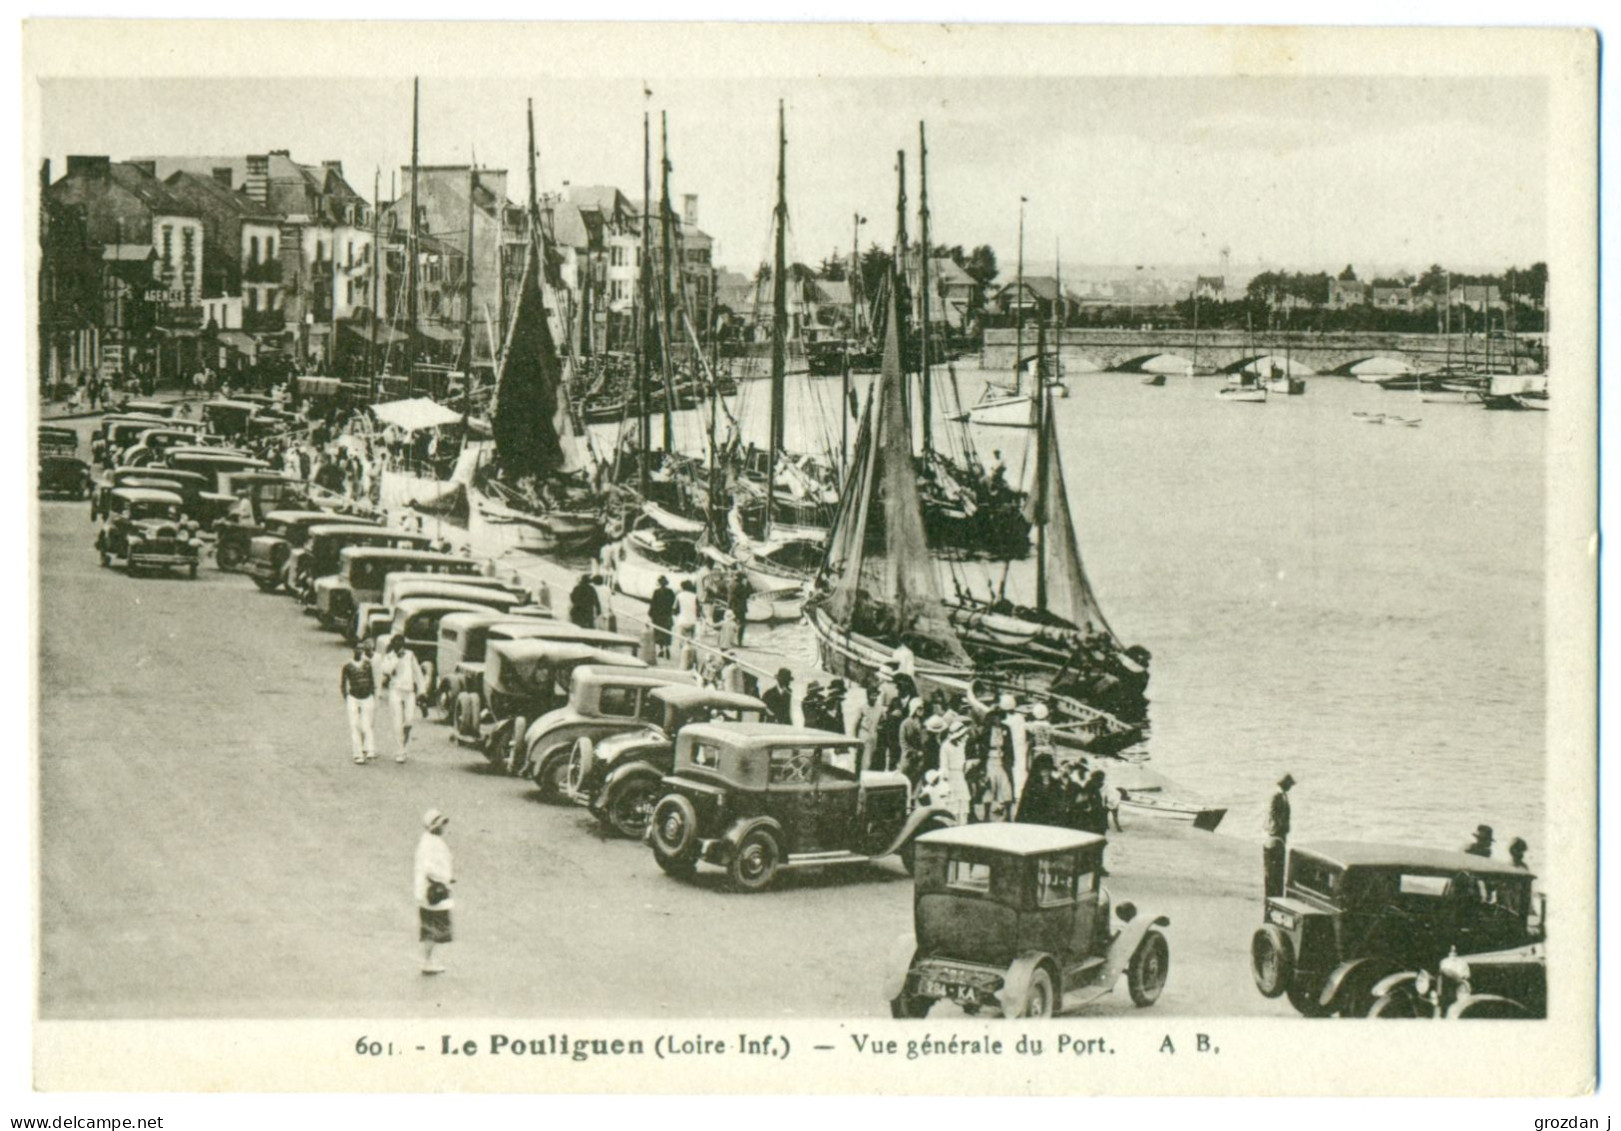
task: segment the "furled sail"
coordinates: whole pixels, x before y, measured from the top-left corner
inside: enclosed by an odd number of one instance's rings
[[[1045,586],[1043,609],[1069,621],[1084,632],[1104,634],[1118,646],[1118,641],[1103,615],[1082,563],[1065,484],[1051,395],[1044,391],[1043,422],[1039,438],[1035,481],[1026,516],[1033,523],[1046,527],[1040,563]]]
[[[537,242],[532,238],[527,248],[521,286],[509,328],[497,380],[497,397],[492,424],[499,465],[513,482],[529,474],[544,479],[565,468],[566,462],[556,423],[561,401],[558,394],[562,374],[542,294]]]
[[[968,664],[968,659],[948,618],[925,532],[912,451],[911,419],[906,407],[899,338],[899,319],[892,286],[881,372],[858,437],[853,473],[830,541],[826,570],[832,583],[826,607],[830,616],[851,630],[887,644],[907,644],[920,657],[934,662]]]

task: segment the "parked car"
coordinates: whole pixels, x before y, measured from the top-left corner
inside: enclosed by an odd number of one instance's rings
[[[127,572],[132,575],[149,570],[185,569],[191,578],[196,577],[201,546],[196,524],[181,518],[182,497],[169,491],[129,487],[114,489],[108,499],[108,515],[94,542],[102,565],[107,567],[115,559],[122,559]]]
[[[37,491],[40,496],[65,496],[76,499],[88,499],[91,489],[91,469],[88,462],[79,457],[79,435],[74,429],[43,426],[38,429],[39,467]]]
[[[237,568],[250,576],[262,591],[273,592],[287,582],[289,561],[295,551],[307,544],[313,530],[330,528],[339,523],[366,529],[377,529],[376,524],[366,519],[320,510],[278,510],[264,514],[262,525],[256,527],[248,520],[216,525],[216,559],[222,558],[228,540],[238,536],[235,532],[258,531],[248,536],[240,552]]]
[[[483,709],[476,715],[480,726],[474,742],[488,760],[516,773],[515,749],[521,757],[521,738],[528,732],[528,722],[568,702],[574,671],[586,665],[644,669],[648,666],[638,658],[584,644],[537,639],[498,641],[488,646],[484,679]],[[463,720],[476,709],[466,704],[458,709]],[[452,737],[467,742],[467,735],[457,732]]]
[[[201,407],[201,416],[212,431],[225,436],[245,437],[249,434],[251,421],[261,410],[262,406],[253,402],[237,399],[216,399],[204,403]]]
[[[148,428],[135,437],[135,442],[117,453],[115,460],[119,467],[145,467],[150,464],[162,463],[165,456],[174,448],[193,447],[208,447],[210,438],[198,430],[200,425],[176,426],[173,420],[161,428]]]
[[[528,605],[529,594],[520,587],[512,586],[492,576],[478,575],[447,575],[409,571],[390,573],[377,600],[363,603],[357,608],[347,632],[349,639],[356,640],[374,636],[385,630],[392,618],[394,606],[408,597],[438,597],[457,600],[498,611],[515,611]]]
[[[484,574],[489,563],[426,550],[381,548],[351,545],[339,551],[338,569],[334,575],[317,577],[313,584],[315,611],[323,626],[335,631],[344,630],[352,623],[356,610],[364,603],[378,601],[389,574],[399,572],[438,573],[443,575],[478,576]]]
[[[1258,989],[1266,997],[1285,995],[1304,1016],[1364,1016],[1372,1006],[1375,986],[1389,975],[1411,970],[1434,970],[1454,947],[1462,954],[1503,950],[1540,940],[1531,922],[1531,874],[1508,863],[1454,851],[1381,844],[1325,842],[1289,849],[1284,896],[1266,899],[1263,924],[1251,939],[1251,972]]]
[[[1547,994],[1545,942],[1538,942],[1505,950],[1461,956],[1454,950],[1432,970],[1404,971],[1381,980],[1373,986],[1374,1000],[1367,1016],[1388,1019],[1545,1019]]]
[[[381,647],[396,636],[402,637],[406,645],[417,657],[427,676],[426,688],[433,688],[439,624],[450,614],[475,613],[487,607],[473,602],[435,595],[406,597],[392,607],[392,618],[373,635]]]
[[[636,720],[623,720],[617,728],[594,735],[580,734],[569,753],[566,789],[571,801],[584,805],[609,828],[628,838],[642,839],[654,806],[661,796],[663,779],[674,771],[676,742],[683,727],[696,723],[759,723],[767,717],[766,705],[756,697],[697,686],[670,684],[652,687],[643,695]]]
[[[332,522],[335,516],[329,512],[288,506],[266,512],[256,519],[251,514],[241,513],[215,523],[215,566],[226,571],[240,571],[247,561],[253,539],[268,533],[283,540],[310,526]],[[269,584],[255,576],[260,588],[272,590],[280,581]]]
[[[488,644],[504,640],[542,639],[585,644],[604,650],[638,657],[640,645],[635,639],[603,630],[578,628],[570,622],[551,619],[538,608],[521,616],[496,612],[453,614],[441,621],[437,660],[438,681],[437,698],[445,719],[460,737],[477,739],[479,716],[483,708],[483,677]]]
[[[126,485],[149,485],[159,482],[166,484],[165,488],[181,495],[183,509],[188,515],[194,513],[200,494],[211,486],[210,481],[200,474],[158,466],[148,466],[137,468],[116,468],[107,473],[91,488],[91,521],[106,516],[109,496],[114,489]]]
[[[285,478],[271,471],[264,460],[225,449],[187,447],[171,449],[165,456],[163,468],[195,472],[208,480],[209,485],[203,489],[193,504],[193,516],[201,523],[203,530],[212,530],[216,522],[229,516],[240,494],[254,479],[241,473],[254,471],[262,481],[288,482]]]
[[[148,398],[133,398],[123,402],[119,407],[120,413],[157,416],[167,419],[174,419],[179,407],[178,402]]]
[[[114,414],[105,416],[91,434],[91,449],[94,462],[109,469],[114,465],[117,455],[142,432],[148,429],[166,426],[169,422],[163,417],[151,414]]]
[[[589,666],[576,669],[567,703],[532,720],[515,748],[513,759],[519,773],[536,781],[545,800],[560,802],[566,798],[570,757],[577,743],[640,727],[650,695],[663,686],[676,685],[694,688],[699,682],[695,672],[664,668],[632,670],[621,667],[598,668]]]
[[[1169,974],[1168,917],[1140,915],[1132,902],[1114,903],[1103,885],[1105,837],[1036,824],[990,823],[944,829],[920,837],[915,845],[914,933],[902,939],[885,991],[895,1018],[924,1018],[936,1001],[948,1001],[973,1014],[988,1009],[1007,1017],[1044,1017],[1079,1008],[1112,992],[1124,973],[1133,1003],[1142,1008],[1157,1002]]]
[[[320,578],[334,575],[341,569],[341,551],[349,547],[391,550],[426,550],[431,541],[427,536],[407,533],[362,521],[352,521],[342,516],[334,516],[332,523],[308,528],[304,546],[290,548],[285,557],[284,583],[289,593],[299,599],[307,612],[315,612],[315,581]],[[247,571],[258,577],[273,572],[281,555],[281,541],[260,538],[250,543]]]
[[[215,490],[233,497],[228,513],[214,523],[216,565],[228,571],[241,570],[246,563],[252,539],[264,534],[269,515],[275,512],[325,513],[329,522],[347,517],[334,513],[334,508],[312,499],[310,485],[304,481],[283,476],[277,473],[252,471],[216,476]],[[354,518],[355,522],[370,522],[369,518]]]
[[[910,870],[914,837],[955,823],[948,810],[937,806],[911,808],[911,783],[902,773],[861,771],[863,742],[832,732],[775,724],[757,723],[744,725],[695,724],[685,727],[678,741],[674,771],[662,781],[663,795],[652,815],[649,837],[658,865],[671,876],[689,877],[700,861],[722,866],[735,889],[752,893],[767,889],[783,867],[867,862],[897,853]]]

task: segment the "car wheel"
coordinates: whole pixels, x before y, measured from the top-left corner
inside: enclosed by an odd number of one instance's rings
[[[751,893],[763,891],[773,882],[781,861],[781,847],[775,835],[768,828],[755,828],[744,835],[728,863],[728,878],[734,890]]]
[[[245,556],[241,548],[234,546],[221,546],[216,549],[216,566],[223,571],[235,571],[242,565]]]
[[[520,776],[528,766],[526,736],[530,721],[522,716],[518,716],[513,720],[511,738],[502,760],[502,767],[508,776]]]
[[[465,738],[477,739],[479,731],[479,706],[478,697],[471,692],[463,692],[456,699],[452,719],[455,733]]]
[[[1323,986],[1321,979],[1301,976],[1295,978],[1288,987],[1287,996],[1291,1005],[1304,1017],[1317,1018],[1328,1016],[1331,1010],[1319,1003]]]
[[[567,749],[553,747],[540,757],[534,770],[535,778],[543,799],[553,803],[562,803],[568,799],[569,759]]]
[[[106,568],[110,566],[111,562],[111,555],[105,551],[99,551],[100,566]]]
[[[691,875],[695,869],[699,847],[698,842],[697,814],[690,800],[680,794],[671,794],[663,798],[654,809],[650,830],[650,836],[655,857],[661,868],[670,875],[682,877]]]
[[[1291,942],[1277,926],[1269,924],[1258,929],[1252,939],[1251,950],[1251,974],[1258,989],[1266,998],[1277,998],[1285,992],[1293,980],[1294,960]]]
[[[1374,1000],[1366,1015],[1371,1018],[1388,1019],[1415,1019],[1421,1016],[1418,999],[1409,986],[1401,985]]]
[[[609,823],[618,834],[629,839],[638,839],[645,833],[661,782],[648,776],[638,776],[619,783],[610,795],[603,807]]]
[[[1025,1018],[1040,1018],[1051,1017],[1055,1011],[1055,995],[1053,982],[1050,973],[1044,968],[1038,968],[1033,974],[1019,1007],[1015,1012],[1015,1016]]]
[[[927,1016],[934,1002],[931,998],[913,993],[904,984],[901,993],[890,1001],[892,1017],[896,1019],[921,1019]],[[909,975],[906,984],[910,984],[911,979]]]
[[[1150,929],[1145,934],[1129,964],[1127,974],[1128,988],[1132,1001],[1139,1007],[1146,1007],[1156,1003],[1167,980],[1170,959],[1167,940],[1161,931]]]
[[[273,592],[279,587],[279,581],[275,578],[269,578],[255,577],[254,581],[257,587],[262,591],[268,593]]]

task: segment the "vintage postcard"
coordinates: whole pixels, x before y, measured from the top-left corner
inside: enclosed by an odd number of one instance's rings
[[[24,29],[27,411],[38,456],[33,528],[34,1084],[40,1091],[1580,1095],[1596,1083],[1597,36],[1582,30],[1133,29],[1068,26],[36,21]]]

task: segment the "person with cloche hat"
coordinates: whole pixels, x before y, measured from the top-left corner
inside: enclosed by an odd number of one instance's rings
[[[442,974],[445,968],[434,961],[435,946],[450,943],[453,938],[451,919],[452,902],[449,885],[454,883],[452,853],[442,834],[449,818],[436,809],[429,809],[422,817],[423,831],[417,845],[413,868],[414,895],[419,909],[419,939],[423,949],[421,973],[428,975]]]

